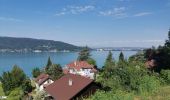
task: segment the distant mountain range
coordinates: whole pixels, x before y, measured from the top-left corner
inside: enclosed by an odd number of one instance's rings
[[[72,51],[77,51],[81,49],[83,47],[80,47],[70,44],[59,41],[48,40],[38,39],[26,38],[22,38],[6,37],[0,37],[0,52],[52,52],[65,51],[63,52]]]

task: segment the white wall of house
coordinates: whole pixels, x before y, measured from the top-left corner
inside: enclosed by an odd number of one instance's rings
[[[95,73],[90,71],[93,69],[82,69],[78,70],[74,69],[69,69],[69,73],[74,74],[78,74],[86,77],[90,77],[90,79],[94,79],[94,75]]]
[[[47,80],[42,84],[39,86],[36,82],[36,87],[37,91],[41,91],[45,88],[43,86],[47,84],[52,84],[54,81],[50,79]]]

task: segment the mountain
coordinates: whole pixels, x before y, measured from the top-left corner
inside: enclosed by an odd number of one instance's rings
[[[71,44],[70,44],[59,41],[47,40],[40,39],[24,38],[8,37],[0,37],[0,51],[3,52],[1,51],[7,52],[5,51],[20,52],[25,51],[27,52],[32,51],[30,52],[34,51],[38,51],[40,52],[47,51],[76,51],[81,49],[82,48]]]

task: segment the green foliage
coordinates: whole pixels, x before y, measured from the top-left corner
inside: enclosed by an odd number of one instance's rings
[[[22,85],[22,90],[25,92],[23,93],[27,93],[26,94],[31,92],[33,88],[31,84],[31,81],[32,80],[28,79],[24,81]]]
[[[2,76],[0,78],[2,83],[2,87],[4,91],[5,95],[8,95],[10,90],[14,88],[14,83],[13,85],[12,80],[11,73],[9,72],[3,72]]]
[[[11,72],[12,82],[14,85],[14,87],[18,87],[26,80],[26,76],[24,72],[21,68],[16,65],[15,64]]]
[[[86,60],[88,61],[87,62],[90,64],[95,66],[96,65],[96,61],[94,59],[90,58]]]
[[[0,80],[2,83],[2,87],[4,91],[5,94],[8,95],[9,95],[9,94],[13,89],[21,87],[27,80],[28,82],[28,80],[25,74],[22,69],[15,65],[11,71],[12,72],[7,71],[9,72],[3,72],[2,77],[1,75]]]
[[[50,57],[49,56],[46,67],[45,66],[45,70],[48,70],[51,65],[53,64]]]
[[[139,52],[138,52],[134,55],[130,57],[129,57],[128,61],[131,63],[137,63],[140,62],[138,63],[143,62],[143,64],[146,60],[145,55],[147,55],[143,53],[147,53],[142,51],[141,51]]]
[[[46,92],[44,91],[41,91],[37,92],[33,100],[44,100],[45,96],[47,96]]]
[[[22,89],[18,88],[16,88],[12,90],[8,96],[7,100],[22,100],[23,94],[23,93]]]
[[[41,73],[40,69],[39,68],[35,68],[32,70],[32,74],[34,78],[38,77]]]
[[[107,72],[111,72],[115,65],[115,63],[112,56],[112,52],[110,50],[109,53],[105,61],[104,68],[105,71]]]
[[[170,69],[170,31],[169,29],[168,36],[168,40],[166,40],[164,46],[159,46],[156,50],[155,48],[147,49],[145,52],[145,58],[148,60],[153,60],[151,59],[155,60],[155,66],[151,68],[153,70],[160,73],[161,70],[164,69]]]
[[[120,52],[119,57],[119,61],[124,61],[125,60],[123,52]]]
[[[47,74],[51,76],[50,77],[54,80],[56,80],[60,78],[63,74],[62,68],[60,64],[54,64],[48,67],[50,68],[47,70],[46,71]]]
[[[91,56],[90,53],[89,48],[87,46],[81,50],[77,59],[79,61],[87,61],[90,57]]]
[[[5,96],[2,86],[2,83],[0,81],[0,96]]]
[[[141,77],[140,81],[138,82],[140,82],[139,87],[138,89],[140,90],[138,92],[143,95],[153,94],[153,93],[157,92],[160,86],[160,81],[154,76],[144,75],[146,76]]]
[[[134,94],[132,93],[128,93],[124,91],[119,91],[121,90],[117,91],[115,92],[117,93],[109,92],[99,91],[95,93],[96,94],[89,99],[91,100],[134,100]]]
[[[81,47],[76,46],[66,43],[58,41],[47,40],[43,40],[26,38],[20,38],[4,37],[0,37],[0,49],[9,49],[9,48],[13,50],[19,49],[23,49],[24,50],[25,48],[29,50],[31,49],[32,50],[40,50],[44,51],[51,50],[65,50],[76,51],[81,49]],[[49,47],[46,47],[47,46]]]
[[[166,40],[165,45],[166,47],[170,47],[170,30],[169,28],[168,35],[168,40]]]
[[[165,81],[166,84],[170,84],[170,70],[162,70],[160,74],[161,78]]]

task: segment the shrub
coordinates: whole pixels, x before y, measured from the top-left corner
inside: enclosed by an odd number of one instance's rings
[[[163,79],[166,84],[170,84],[170,70],[162,70],[160,74],[161,78]]]
[[[23,92],[21,88],[14,88],[16,89],[12,90],[8,96],[7,100],[20,100],[22,97],[23,96]]]
[[[141,77],[140,82],[138,89],[138,92],[143,95],[153,94],[153,93],[157,92],[160,86],[160,81],[154,76],[144,75],[146,76]]]

